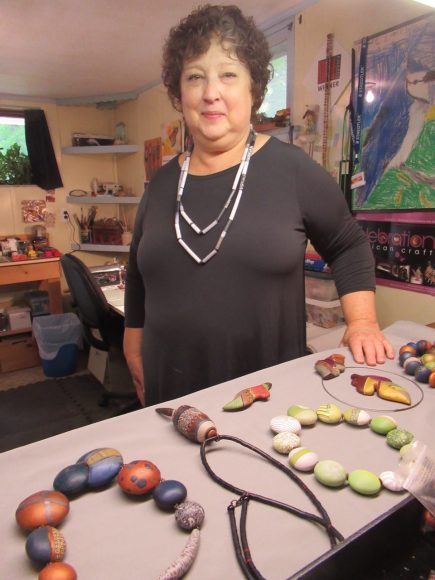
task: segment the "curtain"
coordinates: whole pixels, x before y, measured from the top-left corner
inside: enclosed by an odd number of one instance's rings
[[[30,109],[24,111],[25,125],[25,135],[31,169],[31,182],[46,190],[63,187],[63,183],[59,171],[45,115],[44,110]]]

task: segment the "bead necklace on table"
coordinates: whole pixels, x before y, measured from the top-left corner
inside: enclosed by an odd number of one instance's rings
[[[116,476],[119,487],[128,495],[137,496],[147,496],[151,493],[156,505],[163,511],[174,511],[176,523],[183,530],[191,532],[189,538],[179,557],[160,575],[158,580],[175,580],[185,575],[192,565],[199,550],[200,536],[199,530],[204,518],[204,509],[198,504],[191,501],[185,501],[188,491],[182,483],[174,480],[163,480],[159,470],[150,460],[136,460],[124,465],[120,452],[111,448],[100,448],[89,452],[79,458],[77,462],[61,470],[55,478],[53,484],[54,490],[45,490],[33,494],[21,502],[16,511],[16,520],[21,529],[29,533],[26,542],[26,553],[36,565],[43,566],[38,576],[39,580],[76,580],[77,574],[73,567],[62,561],[65,555],[66,543],[63,534],[55,527],[62,523],[69,511],[70,503],[68,498],[88,490],[107,487]]]
[[[177,240],[184,249],[197,263],[202,265],[206,263],[217,254],[234,219],[243,193],[246,176],[252,152],[255,144],[256,134],[251,128],[234,182],[229,196],[218,216],[208,225],[204,228],[198,227],[186,212],[182,203],[182,199],[188,173],[193,146],[193,140],[189,144],[180,174],[176,201],[175,228]],[[237,194],[234,204],[227,222],[221,233],[215,246],[204,258],[200,258],[183,239],[180,226],[180,215],[197,235],[205,235],[215,227],[219,222],[232,201],[237,190]]]
[[[344,422],[357,428],[369,426],[373,432],[385,436],[388,444],[403,453],[402,448],[414,441],[414,436],[410,432],[398,428],[395,420],[391,417],[383,415],[372,418],[366,411],[356,408],[350,408],[343,413],[335,404],[323,404],[316,410],[300,405],[294,405],[288,408],[287,415],[281,415],[273,418],[270,422],[270,428],[275,434],[272,444],[274,449],[280,453],[288,455],[289,464],[298,471],[309,472],[314,470],[314,476],[319,482],[328,487],[341,487],[348,483],[353,490],[363,495],[375,495],[381,490],[382,486],[391,491],[403,491],[402,479],[393,471],[384,471],[378,476],[368,470],[362,469],[354,470],[348,474],[342,465],[332,460],[320,460],[315,452],[308,448],[301,446],[301,439],[299,435],[303,426],[313,426],[319,421],[333,425]]]
[[[409,342],[399,349],[399,363],[404,369],[407,375],[414,376],[417,381],[429,384],[430,387],[435,388],[435,346],[429,341],[421,339],[416,342]]]

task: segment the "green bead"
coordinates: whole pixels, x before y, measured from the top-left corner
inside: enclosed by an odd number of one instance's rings
[[[413,434],[405,430],[397,429],[392,429],[387,435],[387,443],[392,447],[396,449],[400,450],[403,446],[412,442],[414,438]]]
[[[331,460],[321,460],[314,466],[314,474],[317,480],[324,485],[330,487],[340,487],[346,482],[347,475],[342,465],[335,461]]]
[[[342,418],[342,413],[339,407],[333,404],[324,404],[320,405],[316,411],[319,420],[325,423],[334,424],[339,423]]]
[[[316,412],[312,409],[308,407],[300,405],[294,405],[289,407],[287,411],[287,415],[295,418],[299,421],[301,425],[309,426],[315,424],[317,421],[317,416]]]
[[[371,420],[370,425],[371,430],[377,433],[382,435],[386,435],[390,431],[397,428],[397,424],[395,420],[388,416],[377,416]]]
[[[358,493],[365,495],[374,495],[378,493],[381,488],[381,482],[377,476],[373,473],[367,470],[359,469],[351,472],[348,477],[348,482],[351,488]]]

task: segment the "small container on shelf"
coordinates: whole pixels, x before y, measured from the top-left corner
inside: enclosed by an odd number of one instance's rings
[[[326,301],[322,301],[306,298],[306,308],[307,322],[326,328],[332,328],[344,322],[344,317],[339,300]]]

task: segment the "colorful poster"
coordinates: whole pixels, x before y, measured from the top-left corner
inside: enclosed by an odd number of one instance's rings
[[[435,212],[406,212],[408,213],[384,214],[357,214],[357,220],[369,240],[376,263],[376,284],[435,295],[435,251],[434,247],[435,235]],[[393,215],[395,221],[389,221]]]
[[[175,121],[164,124],[162,128],[162,163],[164,164],[174,157],[176,155],[182,151],[182,128],[181,121]]]
[[[144,145],[144,157],[146,177],[146,182],[151,181],[155,174],[162,164],[162,142],[161,137],[152,139],[145,140]]]
[[[354,211],[370,210],[379,211],[418,209],[435,209],[435,12],[385,32],[368,38],[367,53],[356,68],[355,80],[356,110],[354,133],[360,135],[361,145],[360,155],[354,166],[354,175],[359,178],[353,190],[352,207]],[[361,53],[361,43],[357,43],[357,52]],[[362,91],[358,99],[358,87]]]

